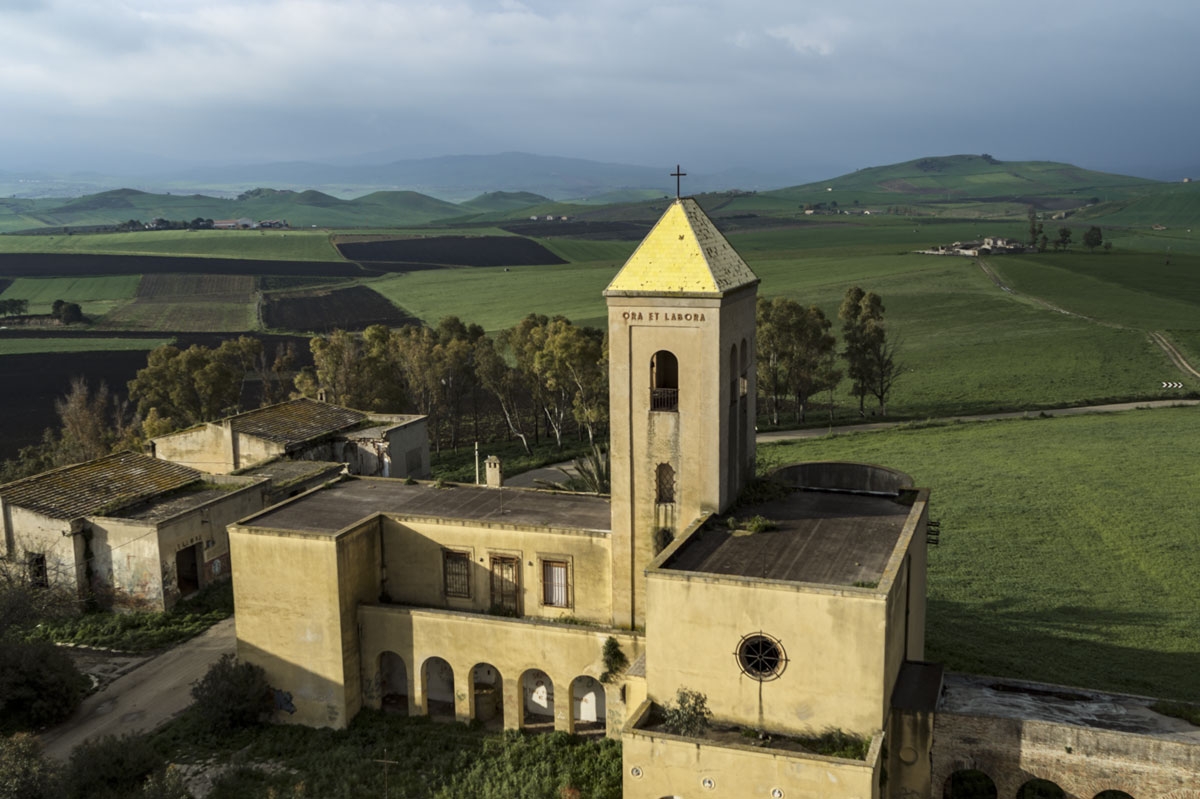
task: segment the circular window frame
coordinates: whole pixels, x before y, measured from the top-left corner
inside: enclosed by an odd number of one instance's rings
[[[742,637],[734,653],[739,669],[747,676],[759,682],[766,682],[778,679],[786,669],[788,661],[786,651],[778,638],[759,631]]]

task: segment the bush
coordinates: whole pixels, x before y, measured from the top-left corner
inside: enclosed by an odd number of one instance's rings
[[[88,679],[80,673],[68,655],[51,644],[44,642],[22,642],[9,640],[0,645],[0,734],[39,729],[57,723],[71,714],[81,701],[89,685]]]
[[[703,737],[711,725],[712,713],[707,707],[707,699],[705,694],[680,687],[677,692],[675,701],[666,705],[663,709],[663,727],[668,733],[689,737]]]
[[[264,721],[273,710],[273,697],[262,668],[248,663],[239,663],[233,655],[227,654],[212,666],[202,679],[193,685],[192,694],[195,704],[193,710],[201,724],[216,732],[229,731],[256,725]]]
[[[163,760],[146,738],[141,736],[107,736],[98,740],[88,741],[76,747],[68,763],[63,795],[72,799],[120,799],[140,795],[143,785],[152,774],[163,767]]]
[[[604,643],[602,654],[605,669],[600,677],[600,681],[607,684],[613,681],[617,674],[624,670],[628,664],[628,659],[621,648],[619,643],[614,637],[609,636]]]
[[[0,799],[49,799],[58,795],[52,767],[43,757],[40,744],[31,734],[19,733],[10,738],[0,737]]]

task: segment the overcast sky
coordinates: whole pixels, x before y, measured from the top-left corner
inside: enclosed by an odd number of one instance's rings
[[[396,158],[517,151],[655,166],[679,162],[699,174],[735,167],[816,169],[817,177],[929,155],[986,152],[1004,160],[1056,159],[1103,170],[1171,173],[1200,163],[1196,145],[1200,138],[1200,2],[1193,0],[980,3],[969,0],[856,0],[849,2],[662,0],[444,0],[0,0],[0,168],[126,168],[133,157],[148,164],[350,159],[365,154]]]

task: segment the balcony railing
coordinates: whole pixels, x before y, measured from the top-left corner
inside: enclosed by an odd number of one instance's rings
[[[678,407],[678,389],[672,388],[651,388],[650,409],[653,411],[677,411]]]

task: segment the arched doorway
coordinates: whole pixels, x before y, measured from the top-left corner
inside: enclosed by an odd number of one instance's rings
[[[407,669],[405,662],[401,656],[391,651],[385,651],[380,655],[379,662],[381,705],[384,712],[402,714],[407,715],[409,696]]]
[[[1017,793],[1017,799],[1065,799],[1065,791],[1055,783],[1044,779],[1033,779],[1021,786]]]
[[[592,735],[604,735],[606,730],[606,699],[604,687],[598,680],[589,676],[580,676],[573,681],[571,686],[574,729],[577,734]]]
[[[1134,799],[1131,795],[1123,791],[1117,790],[1106,790],[1094,796],[1094,799]]]
[[[651,357],[650,372],[651,398],[650,410],[655,411],[676,411],[678,407],[678,361],[674,354],[665,350],[660,350]]]
[[[998,799],[998,792],[995,783],[988,775],[981,771],[974,769],[955,771],[947,780],[943,792],[943,799]]]
[[[473,667],[471,677],[474,696],[474,719],[491,728],[502,729],[504,720],[503,680],[499,671],[489,663],[480,663]]]
[[[422,672],[423,688],[427,714],[432,718],[455,718],[454,683],[453,669],[445,659],[433,657],[425,661]]]
[[[523,718],[522,728],[530,731],[545,732],[553,731],[555,718],[553,682],[545,672],[535,669],[530,669],[523,674],[521,683]]]

